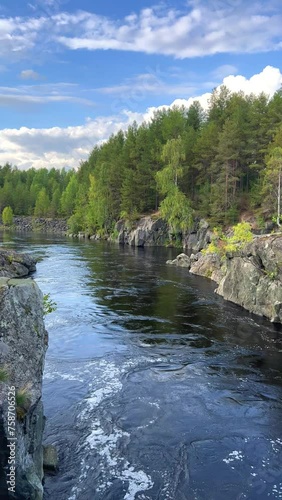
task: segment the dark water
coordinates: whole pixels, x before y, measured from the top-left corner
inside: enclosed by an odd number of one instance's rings
[[[176,252],[163,249],[145,249],[119,248],[113,245],[34,237],[14,240],[16,247],[42,256],[35,278],[44,293],[49,292],[59,307],[47,319],[50,343],[46,361],[43,396],[47,419],[45,440],[58,446],[60,457],[60,473],[46,481],[45,500],[225,500],[282,498],[282,334],[277,327],[226,302],[214,294],[214,286],[210,281],[189,275],[186,270],[166,266],[164,262]],[[6,234],[6,246],[13,244]]]

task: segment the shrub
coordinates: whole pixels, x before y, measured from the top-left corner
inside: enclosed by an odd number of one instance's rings
[[[23,387],[25,388],[18,389],[15,396],[16,402],[16,409],[17,419],[22,420],[25,416],[29,408],[31,403],[30,399],[30,395],[28,391],[28,387]]]
[[[245,245],[253,240],[253,236],[250,224],[246,222],[242,222],[233,227],[233,235],[229,237],[225,236],[220,228],[214,228],[214,236],[212,241],[208,248],[203,251],[204,254],[211,253],[216,253],[225,256],[229,252],[233,252],[242,249]]]
[[[13,223],[13,211],[11,207],[9,206],[7,206],[3,209],[2,214],[2,220],[4,225],[7,226],[11,226]]]
[[[53,312],[57,309],[57,306],[55,302],[51,299],[50,300],[50,295],[49,293],[43,295],[43,312],[44,316]]]

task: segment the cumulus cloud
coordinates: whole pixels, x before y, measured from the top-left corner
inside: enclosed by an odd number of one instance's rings
[[[36,80],[40,79],[40,74],[35,71],[31,69],[26,69],[28,70],[24,70],[20,73],[19,77],[24,80]]]
[[[237,92],[241,90],[247,94],[253,93],[257,95],[263,92],[269,95],[273,95],[273,93],[281,87],[282,83],[282,76],[280,70],[271,66],[267,66],[261,73],[255,75],[248,79],[243,76],[239,75],[235,76],[228,76],[224,78],[223,83],[225,85],[233,92]]]
[[[47,129],[37,129],[23,127],[19,129],[6,129],[0,130],[0,165],[8,161],[16,165],[20,168],[27,168],[32,166],[36,168],[45,167],[55,167],[59,168],[66,167],[78,167],[80,160],[85,160],[95,144],[100,143],[105,140],[112,134],[121,129],[126,129],[134,121],[140,123],[145,120],[149,121],[157,110],[163,108],[168,108],[175,105],[183,106],[188,108],[197,98],[205,109],[211,94],[207,93],[187,99],[177,99],[169,106],[148,109],[143,113],[133,113],[127,110],[118,115],[109,117],[99,117],[95,119],[87,119],[84,124],[65,128],[55,127]],[[271,96],[280,88],[282,83],[282,73],[276,68],[268,66],[261,73],[254,75],[248,79],[242,75],[224,77],[223,83],[232,91],[243,91],[248,94],[253,93],[257,95],[263,91]]]

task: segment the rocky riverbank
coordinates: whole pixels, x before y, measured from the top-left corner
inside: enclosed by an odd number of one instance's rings
[[[16,231],[27,232],[37,232],[59,234],[66,234],[68,229],[67,224],[67,219],[62,218],[62,219],[43,218],[28,216],[15,216],[13,220],[13,224],[10,228]],[[0,229],[4,230],[4,226],[0,226]]]
[[[208,224],[205,220],[196,220],[192,229],[184,235],[178,234],[178,238],[177,242],[174,235],[171,234],[168,224],[162,218],[150,216],[145,216],[136,221],[132,222],[121,220],[116,223],[114,231],[111,235],[93,235],[82,232],[75,234],[70,234],[69,237],[76,237],[80,239],[88,238],[94,240],[106,239],[117,243],[121,245],[128,245],[134,247],[171,246],[181,246],[188,251],[197,252],[204,248],[210,243],[212,234]]]
[[[42,380],[45,356],[48,342],[48,338],[43,319],[43,296],[36,283],[30,278],[21,279],[35,269],[35,261],[27,255],[18,255],[13,252],[0,250],[0,427],[0,439],[1,443],[0,460],[0,484],[1,498],[12,498],[26,500],[41,500],[43,496],[43,452],[42,441],[44,422],[42,399]],[[16,480],[13,494],[13,484],[14,465]],[[13,451],[12,443],[15,443],[16,456]],[[8,485],[11,489],[8,493]]]
[[[278,234],[258,236],[242,250],[228,254],[223,258],[217,254],[201,253],[193,254],[189,257],[185,254],[180,254],[174,261],[167,261],[168,264],[186,267],[191,273],[209,278],[218,283],[217,293],[227,300],[239,305],[251,312],[267,318],[273,322],[282,323],[282,233]]]

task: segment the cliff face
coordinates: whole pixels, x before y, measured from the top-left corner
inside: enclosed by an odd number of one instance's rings
[[[15,452],[16,482],[15,493],[10,489],[10,498],[37,500],[41,500],[43,496],[42,480],[43,476],[43,461],[42,438],[44,424],[43,409],[41,396],[44,362],[48,339],[43,320],[43,299],[42,294],[35,282],[31,278],[23,279],[16,279],[5,276],[0,278],[0,410],[1,465],[4,469],[0,475],[1,490],[4,499],[8,493],[7,486],[12,486],[8,482],[11,470],[8,460],[14,457],[12,445],[15,444]]]
[[[208,254],[204,255],[200,253],[195,255],[183,257],[183,254],[173,261],[168,261],[168,264],[181,265],[190,269],[191,273],[206,277],[211,279],[218,283],[218,287],[215,291],[224,298],[241,306],[251,312],[267,318],[274,322],[282,323],[282,235],[271,235],[257,237],[242,250],[232,254],[228,254],[225,259],[221,259],[217,254]]]
[[[161,219],[154,220],[149,216],[147,216],[142,218],[137,222],[135,227],[129,228],[127,224],[123,221],[119,221],[116,225],[116,230],[118,233],[117,241],[119,244],[128,245],[136,247],[153,246],[164,246],[169,237],[169,229],[166,223]]]
[[[272,321],[282,323],[282,236],[258,237],[253,243],[248,245],[240,255],[236,255],[226,259],[226,269],[224,277],[220,282],[216,292],[228,300],[240,305],[249,311],[267,317]]]
[[[154,219],[150,216],[145,216],[136,222],[134,227],[130,228],[126,222],[120,221],[117,223],[115,228],[118,234],[117,241],[120,244],[138,247],[151,246],[163,246],[170,241],[170,230],[168,225],[163,219]],[[203,220],[195,221],[194,227],[185,235],[181,235],[183,248],[188,251],[197,252],[206,247],[208,243],[210,243],[211,232],[208,223]]]

